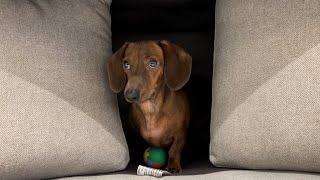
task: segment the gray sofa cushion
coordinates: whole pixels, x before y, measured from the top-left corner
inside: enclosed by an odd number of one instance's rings
[[[284,1],[280,0],[249,0],[245,1],[231,0],[217,0],[216,12],[215,68],[213,86],[213,102],[211,132],[210,159],[214,165],[224,167],[248,168],[257,169],[274,169],[308,171],[315,171],[320,172],[320,84],[320,45],[320,5],[318,0],[303,1],[297,0]]]
[[[181,176],[168,176],[160,178],[166,180],[193,180],[197,179],[202,180],[259,180],[286,180],[290,179],[291,180],[319,180],[320,176],[316,174],[307,174],[303,173],[285,172],[263,171],[234,170],[229,170],[219,171],[212,173],[195,175]],[[127,179],[134,180],[149,180],[156,179],[153,177],[143,176],[143,177],[135,175],[123,174],[109,174],[111,175],[89,176],[63,178],[59,180],[129,180]]]
[[[260,171],[238,170],[233,169],[213,168],[211,163],[202,161],[200,162],[196,162],[190,166],[184,167],[183,171],[181,175],[171,176],[165,176],[160,179],[167,180],[193,180],[197,179],[202,180],[260,180],[288,180],[286,179],[295,180],[316,180],[320,178],[320,175],[315,173],[288,172],[284,171]],[[115,180],[128,180],[126,179],[135,180],[146,180],[157,179],[153,177],[143,176],[136,176],[136,166],[131,166],[127,170],[119,172],[106,175],[82,176],[65,178],[61,178],[61,180]]]
[[[128,152],[119,117],[115,95],[111,93],[106,85],[104,75],[104,62],[111,54],[111,43],[110,16],[109,12],[110,0],[31,0],[21,0],[17,1],[3,0],[0,3],[0,121],[0,145],[0,179],[35,179],[93,173],[103,173],[120,170],[126,167],[129,159]]]

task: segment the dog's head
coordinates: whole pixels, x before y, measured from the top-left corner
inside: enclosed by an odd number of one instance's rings
[[[124,89],[124,93],[125,97],[128,102],[142,102],[152,97],[156,93],[157,89],[165,83],[170,90],[175,91],[181,89],[189,79],[191,73],[192,59],[190,55],[180,47],[170,42],[164,40],[159,42],[155,41],[145,41],[125,43],[121,48],[110,57],[107,62],[107,69],[110,88],[117,93]]]

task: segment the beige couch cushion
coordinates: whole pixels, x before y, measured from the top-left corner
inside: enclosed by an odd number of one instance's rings
[[[308,171],[315,171],[320,172],[320,46],[320,4],[318,0],[303,1],[299,0],[248,0],[244,1],[234,0],[217,0],[216,12],[215,68],[213,84],[213,99],[210,154],[210,159],[215,166],[226,167],[261,169],[274,169]]]
[[[218,180],[272,180],[319,180],[320,176],[319,175],[305,174],[299,174],[287,172],[260,172],[256,171],[234,170],[227,170],[225,171],[218,172],[207,174],[196,175],[182,176],[170,176],[162,177],[161,180]],[[96,176],[73,177],[67,178],[63,178],[59,180],[129,180],[152,180],[157,179],[153,177],[143,176],[143,177],[135,175],[118,174],[116,175],[110,174],[112,175]]]
[[[263,171],[259,171],[237,170],[233,170],[229,170],[217,171],[217,172],[205,174],[191,175],[183,176],[185,175],[179,176],[170,176],[162,177],[161,180],[319,180],[320,175],[316,174],[297,173],[291,172],[285,172]],[[109,174],[111,175],[88,176],[77,177],[63,178],[59,180],[129,180],[152,180],[157,179],[153,177],[143,176],[143,177],[135,175],[121,174]]]
[[[320,173],[291,172],[285,171],[260,171],[240,170],[220,168],[216,168],[208,161],[199,161],[183,166],[183,170],[181,174],[172,176],[166,176],[161,178],[161,180],[198,180],[260,180],[296,180],[318,180],[320,177]],[[125,171],[122,171],[114,173],[110,173],[106,175],[78,176],[73,177],[61,178],[61,180],[117,180],[154,180],[158,178],[146,176],[136,176],[137,165],[129,164]]]
[[[110,16],[109,12],[110,0],[36,0],[32,1],[24,0],[15,1],[9,0],[1,0],[0,5],[0,134],[0,179],[35,179],[94,173],[104,173],[125,168],[129,159],[128,152],[119,117],[115,95],[111,93],[106,85],[104,75],[104,62],[111,54],[111,43]]]
[[[170,176],[166,176],[159,179],[164,180],[317,180],[320,178],[320,174],[312,173],[293,172],[283,171],[259,171],[241,170],[214,168],[205,164],[198,162],[188,167],[184,167],[182,174],[178,175]],[[130,169],[125,171],[115,173],[111,173],[107,175],[80,176],[72,177],[62,178],[59,180],[129,180],[154,180],[158,178],[146,176],[136,176],[136,166],[134,169]]]

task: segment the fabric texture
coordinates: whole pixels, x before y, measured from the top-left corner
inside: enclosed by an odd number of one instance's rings
[[[124,169],[129,161],[127,146],[122,129],[115,95],[111,93],[105,81],[104,63],[111,54],[111,20],[109,12],[111,0],[21,0],[17,1],[3,0],[0,3],[0,120],[0,175],[1,179],[34,179],[58,177],[83,174],[104,173]]]
[[[271,169],[309,171],[320,172],[320,75],[320,2],[316,0],[303,1],[299,0],[248,0],[244,1],[234,0],[218,0],[216,6],[216,21],[213,90],[213,101],[211,131],[210,159],[214,165],[221,167],[260,169]]]
[[[219,171],[214,173],[194,175],[182,176],[165,176],[160,179],[167,180],[196,180],[194,179],[201,180],[240,180],[271,180],[269,179],[276,180],[318,180],[320,175],[312,174],[295,173],[289,172],[285,172],[263,171],[259,171],[237,170],[227,170],[223,171]],[[59,180],[154,180],[154,177],[123,174],[109,174],[111,175],[88,176],[78,177],[62,178]]]
[[[313,180],[319,180],[320,176],[319,174],[304,173],[281,171],[257,171],[241,170],[227,169],[211,168],[211,172],[200,174],[189,175],[169,176],[165,176],[160,179],[163,180],[205,180],[271,180]],[[103,175],[89,176],[61,178],[60,180],[153,180],[157,178],[146,176],[138,176],[134,174],[129,174],[120,172],[122,173]],[[196,173],[198,172],[193,172],[193,169],[189,169],[187,172],[188,174]],[[185,170],[182,171],[185,172]]]
[[[320,178],[320,174],[318,173],[295,172],[283,171],[260,171],[240,170],[220,168],[216,168],[208,161],[197,161],[190,164],[183,166],[183,170],[181,174],[172,176],[167,176],[160,178],[166,180],[192,180],[196,179],[203,180],[271,180],[286,180],[290,179],[295,180],[316,180]],[[141,180],[148,179],[152,180],[156,178],[152,177],[144,176],[137,176],[136,171],[139,164],[129,164],[126,170],[105,175],[80,176],[61,178],[61,180],[80,180],[84,179],[89,180],[128,180]]]

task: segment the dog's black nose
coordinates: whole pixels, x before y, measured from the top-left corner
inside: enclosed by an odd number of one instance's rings
[[[130,89],[126,91],[125,94],[124,93],[126,99],[130,102],[134,102],[139,101],[140,96],[140,92],[136,89]]]

